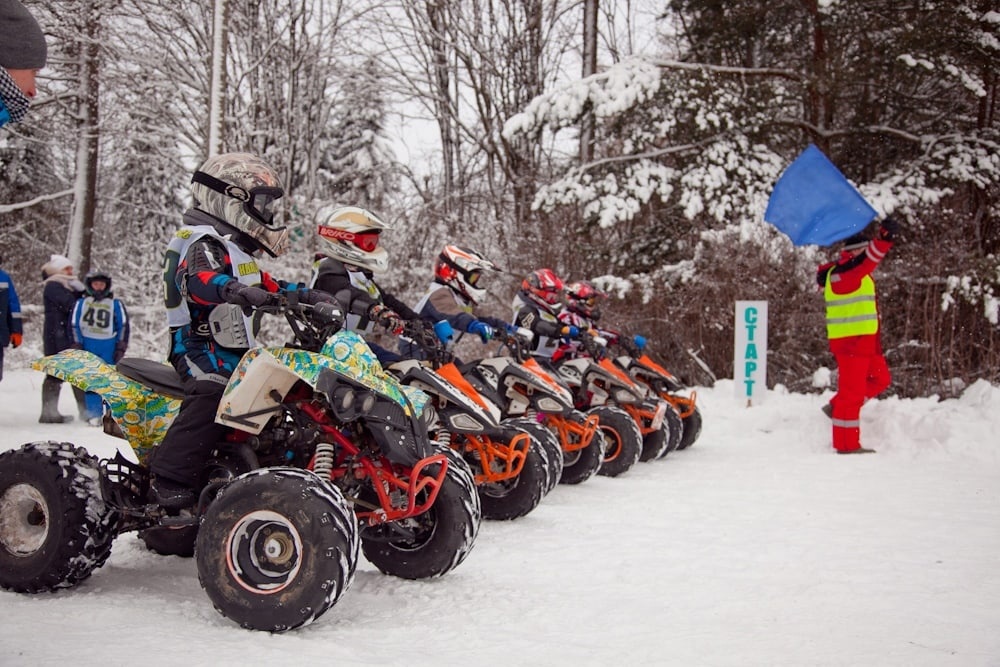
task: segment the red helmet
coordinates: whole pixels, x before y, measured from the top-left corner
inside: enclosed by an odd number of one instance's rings
[[[562,300],[564,289],[564,283],[551,269],[543,268],[534,271],[526,276],[522,283],[522,289],[529,295],[541,303],[549,305],[559,304]]]
[[[601,316],[597,301],[608,297],[607,293],[600,290],[587,281],[577,281],[567,286],[566,290],[567,298],[567,304],[570,310],[591,319],[596,320]]]

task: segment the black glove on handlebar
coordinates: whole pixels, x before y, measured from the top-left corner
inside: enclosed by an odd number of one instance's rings
[[[243,285],[234,279],[225,284],[219,291],[221,298],[228,303],[246,307],[247,306],[258,308],[265,306],[273,306],[277,307],[283,305],[283,298],[280,294],[270,292],[260,287]]]
[[[336,302],[325,301],[315,304],[312,313],[312,318],[315,323],[322,325],[333,324],[335,323],[342,326],[344,321],[344,316],[342,310]]]

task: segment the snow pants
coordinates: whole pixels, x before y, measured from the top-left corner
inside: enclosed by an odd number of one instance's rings
[[[831,399],[833,447],[839,451],[850,451],[860,447],[860,411],[865,401],[882,393],[891,384],[891,375],[886,361],[883,355],[859,355],[837,354],[836,358],[839,374],[837,394]]]
[[[208,458],[215,447],[226,435],[227,427],[216,423],[215,416],[226,385],[216,380],[198,380],[187,378],[185,395],[178,413],[163,440],[151,455],[150,468],[154,474],[188,486],[197,490],[201,489],[201,476]]]

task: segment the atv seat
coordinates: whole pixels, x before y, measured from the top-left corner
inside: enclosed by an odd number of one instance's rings
[[[171,365],[140,358],[123,358],[117,363],[116,368],[121,374],[150,388],[158,393],[173,397],[184,398],[184,388],[180,377]]]

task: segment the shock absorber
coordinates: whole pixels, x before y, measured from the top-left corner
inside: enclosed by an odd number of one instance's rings
[[[335,458],[335,449],[333,444],[322,442],[316,444],[313,472],[322,479],[326,480],[330,480]]]
[[[451,432],[440,429],[436,435],[435,441],[441,448],[451,448],[454,442],[453,438],[456,437]]]

